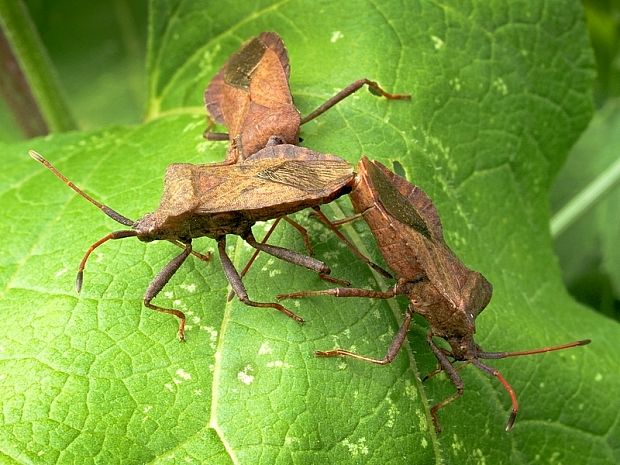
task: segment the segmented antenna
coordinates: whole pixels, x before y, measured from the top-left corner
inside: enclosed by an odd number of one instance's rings
[[[34,150],[29,150],[29,155],[35,160],[47,168],[56,176],[60,179],[69,187],[81,196],[101,210],[109,217],[117,222],[126,226],[133,226],[135,222],[127,218],[105,205],[94,199],[84,192],[62,174],[47,160]]]
[[[41,155],[33,150],[29,150],[29,155],[48,169],[57,177],[78,194],[97,207],[109,217],[119,223],[133,228],[135,222],[125,217],[109,207],[99,202],[88,195],[69,180],[61,173],[47,160]],[[133,230],[123,230],[110,233],[90,246],[86,252],[80,263],[76,279],[76,289],[79,294],[82,287],[83,281],[83,272],[87,261],[91,253],[98,247],[109,240],[138,236],[140,232]],[[210,253],[205,255],[192,251],[192,254],[202,260],[206,261],[210,261]],[[168,241],[179,247],[184,248],[184,244],[177,240],[170,240]]]
[[[86,252],[81,261],[78,270],[75,284],[77,293],[80,293],[82,287],[83,281],[83,272],[87,261],[90,255],[95,249],[109,240],[120,239],[128,237],[133,237],[138,235],[138,232],[134,230],[123,230],[110,233],[105,236],[91,245]]]
[[[487,359],[499,359],[520,356],[537,354],[566,349],[589,344],[592,341],[589,339],[585,339],[564,344],[522,351],[498,352],[489,352],[481,351],[477,353],[477,357],[470,362],[483,371],[498,379],[510,396],[512,405],[512,410],[506,425],[506,431],[510,431],[514,424],[519,408],[515,392],[513,388],[497,369],[488,366],[480,362],[478,358]]]
[[[477,353],[477,358],[490,359],[499,359],[520,356],[537,354],[566,349],[589,344],[591,341],[589,338],[584,340],[574,341],[569,343],[535,349],[520,351],[498,352],[491,352],[481,351]]]

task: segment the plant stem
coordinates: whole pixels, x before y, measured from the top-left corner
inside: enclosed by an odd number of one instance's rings
[[[614,187],[620,183],[620,158],[616,162],[609,167],[576,196],[572,199],[553,216],[550,223],[550,228],[552,237],[556,238],[572,224],[597,203],[601,201]]]
[[[76,125],[62,92],[52,64],[25,5],[22,0],[0,0],[0,26],[2,30],[0,37],[0,48],[3,52],[2,57],[3,76],[0,85],[9,105],[23,132],[29,136],[50,132],[59,132],[75,129]]]

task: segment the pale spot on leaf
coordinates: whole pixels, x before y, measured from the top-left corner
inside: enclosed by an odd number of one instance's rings
[[[272,353],[272,349],[268,341],[264,341],[259,348],[258,353],[258,355],[267,355]]]
[[[420,431],[426,431],[428,428],[428,423],[426,415],[423,413],[421,409],[417,408],[415,411],[415,413],[418,418],[419,427]]]
[[[417,400],[418,395],[418,391],[411,381],[407,380],[406,379],[405,386],[405,393],[406,395],[409,400],[413,401]]]
[[[180,368],[178,370],[177,368],[176,375],[178,376],[184,380],[189,380],[192,378],[191,374],[185,371],[184,369]]]
[[[69,270],[65,267],[55,273],[55,277],[58,278],[63,275]]]
[[[388,397],[386,400],[387,400],[389,406],[388,409],[388,419],[386,423],[387,427],[391,428],[395,425],[396,421],[396,417],[399,412],[398,408],[396,406],[393,402],[391,398]]]
[[[492,83],[492,87],[496,90],[502,95],[506,95],[508,94],[508,90],[507,86],[505,82],[502,78],[496,78]]]
[[[201,326],[201,329],[209,333],[209,344],[211,348],[215,350],[216,348],[216,344],[218,335],[218,331],[214,328],[210,326]]]
[[[273,278],[274,277],[277,275],[280,275],[282,272],[282,270],[278,269],[274,269],[270,271],[269,272],[269,277]]]
[[[270,361],[265,364],[269,368],[290,368],[293,366],[288,363],[284,361],[280,360],[273,360],[275,361]]]
[[[331,43],[335,43],[336,42],[344,37],[343,33],[340,31],[335,31],[333,32],[332,32],[330,40]]]
[[[190,284],[181,284],[180,287],[185,290],[191,293],[194,293],[196,290],[196,284],[192,284],[194,283]]]
[[[463,449],[464,445],[463,441],[455,434],[453,434],[451,446],[452,450],[456,454]]]
[[[250,374],[253,370],[253,369],[250,365],[246,365],[242,371],[238,372],[237,377],[238,380],[243,383],[247,385],[251,385],[254,380],[254,376]]]
[[[368,447],[366,444],[366,437],[361,437],[360,439],[354,442],[349,441],[349,439],[345,439],[340,443],[347,448],[351,456],[355,457],[361,455],[368,455],[369,451]]]
[[[475,460],[476,458],[476,463],[479,465],[486,465],[486,459],[482,450],[478,448],[473,450],[473,456]]]
[[[440,50],[445,45],[444,41],[440,38],[434,35],[431,36],[435,50]]]

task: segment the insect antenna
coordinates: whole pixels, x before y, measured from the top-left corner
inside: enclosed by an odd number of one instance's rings
[[[126,226],[133,226],[135,222],[127,218],[105,205],[94,199],[84,192],[62,174],[47,160],[34,150],[29,150],[29,155],[35,160],[47,168],[70,188],[105,213],[109,217],[117,222]]]
[[[480,362],[477,358],[488,359],[498,359],[551,352],[589,344],[592,340],[586,339],[559,345],[521,351],[499,352],[489,352],[481,351],[477,353],[477,357],[469,361],[483,371],[498,379],[510,396],[512,404],[512,411],[506,425],[506,431],[510,431],[514,424],[519,408],[515,392],[513,388],[497,369],[488,366]]]
[[[527,350],[521,351],[499,352],[489,352],[481,351],[477,352],[477,357],[485,359],[499,359],[520,356],[537,354],[566,349],[574,347],[586,345],[590,343],[591,339],[584,339],[586,340],[581,340],[559,345]]]
[[[510,431],[514,424],[519,408],[518,403],[514,389],[497,369],[488,366],[482,363],[476,359],[472,359],[470,362],[480,369],[490,375],[498,379],[508,393],[511,399],[512,405],[512,411],[507,422],[506,427],[506,431]]]
[[[79,267],[76,278],[76,282],[75,284],[77,293],[80,293],[82,287],[83,281],[83,271],[85,267],[87,261],[90,255],[95,249],[109,240],[120,239],[128,237],[133,237],[138,235],[138,232],[134,230],[123,230],[114,232],[108,234],[102,238],[91,245],[86,252],[81,261]]]

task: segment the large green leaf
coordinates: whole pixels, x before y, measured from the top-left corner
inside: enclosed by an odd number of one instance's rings
[[[551,193],[552,209],[558,210],[579,195],[583,196],[596,185],[606,184],[615,178],[616,187],[609,190],[599,202],[596,208],[586,208],[582,217],[557,237],[555,247],[559,257],[564,279],[571,291],[577,294],[579,299],[596,306],[600,311],[613,318],[620,319],[620,309],[618,305],[620,298],[620,251],[617,240],[620,198],[620,189],[617,185],[618,171],[618,156],[620,145],[620,99],[610,99],[604,107],[596,114],[588,128],[571,151],[569,158],[558,175]]]
[[[613,343],[620,336],[618,326],[571,301],[562,285],[548,236],[547,186],[590,116],[591,59],[580,6],[572,2],[462,3],[257,2],[242,5],[172,1],[153,3],[150,14],[149,75],[149,122],[139,126],[61,135],[1,148],[23,158],[0,174],[0,205],[4,206],[1,303],[0,449],[6,462],[57,463],[482,463],[613,463],[618,461],[618,400],[611,388],[619,383]],[[167,243],[145,245],[132,239],[105,244],[90,260],[81,297],[73,295],[74,268],[88,244],[118,227],[26,157],[28,147],[40,151],[92,195],[133,219],[157,207],[163,170],[171,162],[205,162],[223,159],[225,146],[203,141],[202,91],[210,78],[242,41],[263,30],[277,30],[283,37],[291,54],[293,94],[303,114],[352,81],[367,75],[391,90],[414,94],[412,102],[387,102],[362,91],[303,128],[304,146],[341,155],[354,163],[362,154],[404,167],[409,179],[425,188],[437,204],[449,242],[468,265],[483,272],[495,286],[494,299],[478,320],[478,341],[488,350],[520,349],[591,337],[594,344],[570,352],[496,362],[518,393],[522,409],[512,433],[503,430],[510,403],[501,386],[470,367],[464,368],[465,396],[440,412],[444,432],[437,437],[430,425],[429,406],[454,391],[445,376],[422,384],[419,378],[434,368],[435,361],[424,341],[424,322],[417,319],[408,346],[390,366],[378,367],[352,361],[316,359],[312,351],[340,345],[374,356],[382,356],[403,314],[404,302],[317,298],[290,304],[308,321],[303,327],[275,312],[226,303],[227,285],[217,259],[208,264],[191,259],[173,278],[157,301],[186,310],[191,319],[186,344],[177,343],[175,319],[143,309],[140,300],[149,281],[179,250]],[[270,301],[277,292],[326,287],[314,274],[263,255],[245,281],[252,298]],[[330,262],[335,274],[359,285],[387,288],[391,283],[377,280],[313,220],[300,213],[297,218],[310,228],[318,257]],[[371,235],[359,224],[345,230],[379,261]],[[302,251],[302,240],[284,225],[273,241]],[[242,265],[251,251],[232,237],[228,243],[236,264]],[[330,209],[334,217],[350,211],[346,198]],[[195,244],[199,250],[213,249],[213,242],[202,238]]]

